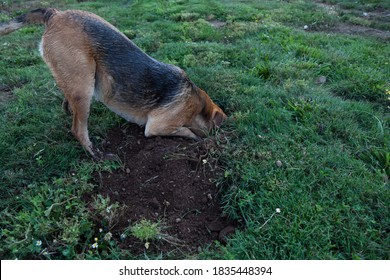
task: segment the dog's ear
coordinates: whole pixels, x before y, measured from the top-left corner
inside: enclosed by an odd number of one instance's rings
[[[213,111],[211,119],[215,126],[216,127],[220,127],[223,122],[227,117],[224,113],[219,110],[215,108]]]

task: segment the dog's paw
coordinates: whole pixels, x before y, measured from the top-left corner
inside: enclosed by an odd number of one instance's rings
[[[89,151],[94,161],[98,162],[104,160],[104,153],[102,152],[97,148],[93,146],[91,146]]]

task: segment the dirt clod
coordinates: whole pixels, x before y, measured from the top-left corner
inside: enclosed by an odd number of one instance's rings
[[[229,226],[226,227],[219,232],[219,240],[224,243],[228,242],[227,241],[228,236],[234,233],[235,233],[236,229],[234,226],[229,225]]]

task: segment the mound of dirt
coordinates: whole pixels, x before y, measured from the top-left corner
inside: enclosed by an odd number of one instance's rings
[[[206,246],[216,240],[226,242],[226,236],[235,230],[234,224],[222,213],[218,193],[218,189],[212,181],[221,171],[216,160],[210,157],[210,152],[217,148],[214,142],[210,139],[197,143],[190,140],[174,137],[165,137],[145,138],[142,127],[132,124],[125,124],[111,130],[108,134],[104,147],[105,152],[117,154],[123,163],[123,168],[117,170],[112,173],[104,172],[96,175],[95,181],[101,186],[88,198],[90,199],[98,194],[110,198],[111,203],[117,202],[125,207],[120,215],[118,223],[110,230],[122,248],[129,250],[134,254],[139,254],[145,251],[159,253],[170,253],[174,251],[184,254],[190,254],[198,251],[200,247]],[[119,237],[128,227],[144,219],[154,222],[159,222],[163,227],[161,240],[150,241],[149,249],[145,248],[145,242],[130,236],[123,240]]]

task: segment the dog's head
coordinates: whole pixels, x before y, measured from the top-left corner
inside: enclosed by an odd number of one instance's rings
[[[199,103],[197,113],[192,120],[189,127],[193,133],[200,137],[205,137],[212,129],[220,127],[223,122],[227,117],[223,110],[211,100],[207,93],[199,88],[195,87],[196,95],[198,97]]]

